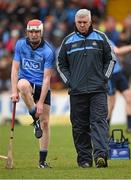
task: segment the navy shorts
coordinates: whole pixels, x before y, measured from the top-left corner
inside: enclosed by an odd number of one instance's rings
[[[108,82],[108,95],[110,96],[114,95],[117,90],[121,92],[122,92],[128,89],[129,88],[127,79],[123,73],[122,71],[114,74],[113,74],[111,78]]]
[[[39,100],[41,92],[42,86],[39,86],[32,83],[30,83],[32,87],[33,91],[33,98],[35,103]],[[52,91],[48,90],[44,103],[48,105],[52,104],[51,103],[51,92]]]

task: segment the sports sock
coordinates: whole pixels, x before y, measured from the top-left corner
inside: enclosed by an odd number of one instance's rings
[[[131,115],[128,115],[127,118],[127,129],[131,129]]]
[[[36,107],[34,107],[30,110],[29,111],[30,116],[31,115],[34,120],[38,120],[39,119],[35,117],[36,111]]]
[[[46,159],[48,151],[46,150],[42,150],[44,151],[39,151],[39,162],[43,162],[47,160]]]

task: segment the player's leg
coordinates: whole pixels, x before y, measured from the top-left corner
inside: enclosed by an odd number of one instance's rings
[[[128,90],[124,90],[122,93],[126,101],[126,105],[127,119],[127,132],[131,133],[131,89],[126,89]]]
[[[26,105],[28,109],[30,114],[32,117],[34,121],[34,132],[36,137],[39,138],[42,136],[42,130],[41,130],[39,118],[35,116],[36,112],[36,106],[34,102],[33,95],[32,97],[33,89],[30,83],[30,82],[25,79],[21,79],[18,81],[18,85],[17,86],[22,98]]]
[[[119,75],[118,78],[117,88],[122,94],[125,99],[126,103],[126,107],[127,119],[127,132],[131,132],[131,89],[129,87],[127,79],[123,73],[122,71],[121,73],[117,74]]]
[[[48,147],[50,138],[50,134],[49,119],[50,114],[51,94],[50,89],[47,93],[46,97],[43,103],[43,112],[40,116],[39,118],[41,123],[41,127],[43,132],[42,136],[39,140],[39,167],[42,168],[46,168],[50,167],[46,162],[46,160],[48,152]],[[36,103],[36,105],[38,101],[41,93],[41,88],[40,86],[36,86],[34,90],[34,92],[33,96],[34,100]]]
[[[112,116],[112,112],[114,108],[116,98],[115,94],[116,92],[116,88],[115,83],[114,76],[112,76],[112,79],[108,81],[108,116],[107,121],[110,126],[110,121]]]
[[[108,117],[110,120],[112,116],[112,112],[114,108],[116,98],[115,95],[110,96],[109,94],[108,96]]]
[[[39,167],[41,168],[45,168],[50,167],[46,162],[46,160],[48,152],[48,147],[50,140],[50,130],[49,121],[50,109],[50,105],[46,104],[44,104],[44,108],[43,113],[40,117],[41,123],[41,127],[43,131],[43,134],[39,141],[40,150],[39,155]]]
[[[25,79],[20,79],[18,82],[18,83],[17,87],[19,91],[21,96],[25,103],[28,109],[31,110],[35,107],[35,105],[32,95],[33,91],[31,86],[29,82],[30,81],[28,81]]]

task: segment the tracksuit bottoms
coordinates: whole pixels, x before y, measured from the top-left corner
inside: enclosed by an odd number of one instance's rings
[[[97,93],[82,94],[76,95],[70,95],[70,104],[71,108],[70,117],[72,126],[72,130],[74,143],[77,153],[77,163],[80,164],[87,162],[91,164],[92,164],[93,160],[98,159],[96,158],[100,155],[98,154],[103,154],[108,157],[108,144],[109,130],[107,120],[107,115],[108,111],[107,104],[107,94],[102,92]]]

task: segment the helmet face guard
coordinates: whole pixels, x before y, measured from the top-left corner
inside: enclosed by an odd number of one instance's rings
[[[43,25],[42,21],[35,19],[31,20],[30,20],[27,25],[27,31],[33,31],[31,30],[37,31],[41,31],[41,37],[43,34]]]

